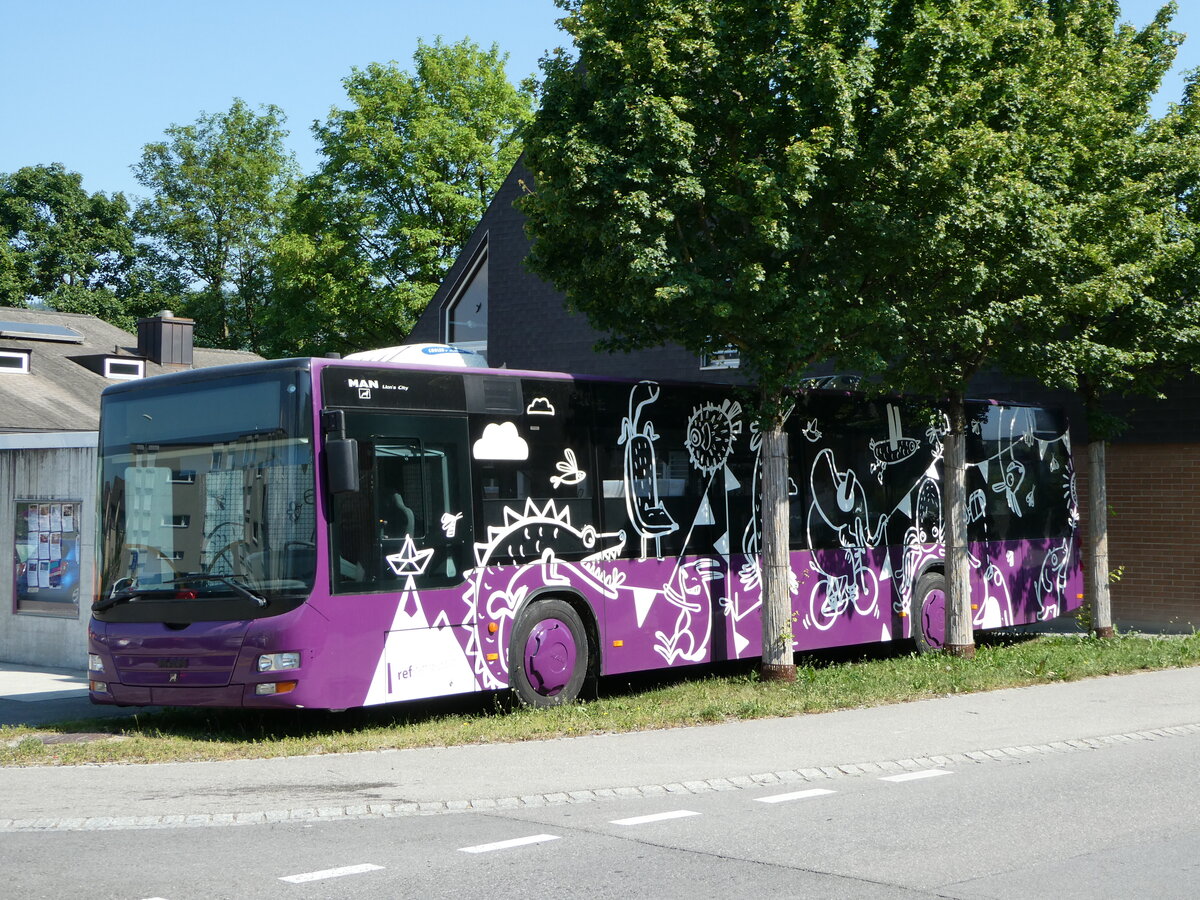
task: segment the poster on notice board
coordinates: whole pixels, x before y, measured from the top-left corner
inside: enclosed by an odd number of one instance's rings
[[[80,589],[80,574],[78,518],[79,501],[18,500],[16,504],[14,562],[14,591],[17,607],[52,609],[56,606],[43,607],[42,604],[78,604]]]

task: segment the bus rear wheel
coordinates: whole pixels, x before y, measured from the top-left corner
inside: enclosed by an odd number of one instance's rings
[[[916,644],[917,652],[922,654],[941,650],[945,641],[946,584],[944,575],[939,572],[926,572],[918,581],[914,593],[911,607],[913,612],[912,635]]]
[[[533,707],[549,707],[572,702],[578,697],[588,671],[589,651],[586,632],[577,612],[565,600],[547,599],[531,603],[520,615],[512,635],[510,650],[510,681],[513,692],[521,704]]]

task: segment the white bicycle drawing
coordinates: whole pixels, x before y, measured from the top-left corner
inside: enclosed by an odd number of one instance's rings
[[[877,575],[865,561],[866,548],[852,547],[842,549],[851,571],[843,575],[835,575],[825,572],[814,558],[809,565],[819,575],[810,593],[808,623],[822,631],[828,630],[848,609],[853,608],[857,615],[879,617],[879,584]]]

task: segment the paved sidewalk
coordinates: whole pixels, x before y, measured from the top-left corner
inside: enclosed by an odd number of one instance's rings
[[[0,663],[0,725],[27,725],[34,726],[78,719],[128,716],[145,710],[93,705],[88,698],[86,672],[82,669],[51,668],[5,663]]]
[[[21,702],[38,702],[48,700],[87,697],[87,673],[82,669],[51,668],[0,663],[0,699]]]
[[[988,764],[1036,753],[1090,752],[1128,741],[1195,740],[1200,736],[1200,667],[949,697],[871,709],[659,731],[534,742],[260,760],[142,766],[0,769],[0,831],[158,827],[231,824],[296,819],[409,815],[477,808],[517,807],[592,800],[605,796],[703,793],[780,782],[802,783],[878,772],[942,766]]]

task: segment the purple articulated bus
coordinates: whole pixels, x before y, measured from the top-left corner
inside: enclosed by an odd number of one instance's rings
[[[181,373],[111,386],[104,392],[101,423],[99,588],[90,629],[91,699],[101,704],[338,709],[509,688],[526,704],[571,702],[594,677],[761,656],[759,536],[759,435],[735,388],[577,377],[548,373],[309,359],[262,362]],[[923,649],[939,647],[944,635],[942,428],[914,402],[818,390],[799,393],[790,423],[791,588],[796,650],[911,638]],[[969,407],[968,508],[974,626],[983,630],[1048,620],[1080,605],[1078,511],[1068,434],[1061,416],[1036,407],[973,402]]]

